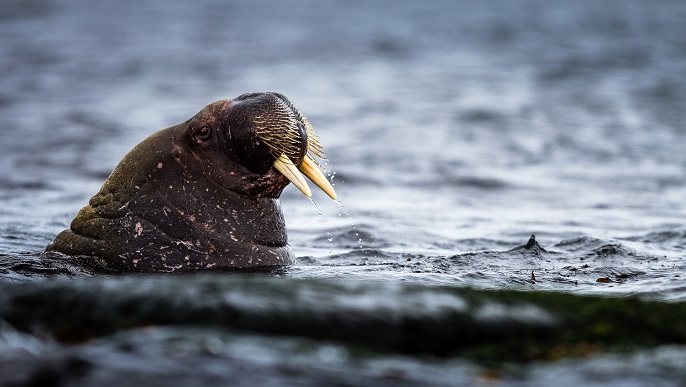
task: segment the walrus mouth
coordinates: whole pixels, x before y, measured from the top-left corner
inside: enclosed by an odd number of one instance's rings
[[[324,152],[317,135],[309,121],[286,97],[275,93],[269,93],[276,97],[272,99],[268,114],[259,115],[254,121],[257,127],[256,134],[267,146],[275,159],[273,166],[300,190],[307,198],[312,198],[312,193],[304,176],[308,178],[331,198],[336,201],[337,196],[332,186],[320,169],[321,165],[316,161],[315,157],[326,160]],[[302,160],[297,167],[293,160]],[[306,145],[304,157],[302,145]]]

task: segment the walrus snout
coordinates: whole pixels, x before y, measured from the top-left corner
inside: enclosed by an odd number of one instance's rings
[[[279,97],[272,93],[253,93],[240,96],[233,100],[226,108],[228,112],[223,130],[228,151],[236,154],[240,163],[254,173],[265,174],[283,153],[298,166],[307,153],[307,146],[308,134],[298,112],[285,97]]]
[[[226,131],[226,137],[232,149],[237,153],[243,164],[256,173],[265,173],[272,165],[308,197],[313,196],[304,176],[306,176],[333,199],[337,198],[335,191],[321,171],[315,157],[324,158],[324,153],[314,130],[308,119],[284,96],[278,93],[253,93],[241,95],[232,101]],[[272,157],[266,157],[267,152]]]

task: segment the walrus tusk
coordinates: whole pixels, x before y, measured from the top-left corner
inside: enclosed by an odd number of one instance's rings
[[[281,154],[281,155],[278,159],[274,161],[273,166],[280,172],[289,180],[300,190],[309,198],[311,198],[312,194],[310,189],[308,185],[301,172],[297,168],[294,164],[285,154]]]
[[[337,196],[332,186],[321,171],[320,171],[315,162],[309,155],[306,155],[302,162],[298,167],[299,170],[321,189],[329,196],[334,200],[336,200]]]

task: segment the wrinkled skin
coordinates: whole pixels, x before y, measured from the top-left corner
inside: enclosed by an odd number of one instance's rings
[[[281,266],[293,263],[294,257],[288,245],[283,215],[278,198],[289,181],[272,166],[275,158],[255,134],[253,119],[269,107],[264,102],[284,97],[278,94],[245,94],[233,100],[221,100],[207,106],[186,122],[158,131],[132,149],[117,166],[100,190],[78,214],[72,222],[70,229],[59,234],[46,250],[80,257],[80,263],[90,258],[103,260],[124,271],[152,272],[177,272],[207,269],[233,269]],[[303,150],[294,163],[299,164],[306,151],[307,134],[301,131]]]

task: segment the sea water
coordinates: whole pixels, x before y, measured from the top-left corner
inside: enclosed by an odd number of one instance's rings
[[[48,260],[40,253],[88,201],[124,154],[154,131],[182,122],[212,101],[255,91],[276,91],[287,95],[311,120],[326,150],[340,204],[315,191],[316,207],[290,185],[281,196],[291,246],[299,264],[276,275],[285,289],[307,281],[364,282],[371,301],[384,286],[461,287],[543,290],[624,297],[632,295],[667,301],[686,301],[686,38],[686,3],[645,1],[334,2],[121,1],[108,4],[85,1],[6,1],[0,9],[0,284],[23,283],[28,288],[54,281],[94,281],[94,285],[74,286],[89,295],[93,286],[120,286],[117,281]],[[433,360],[392,354],[359,360],[342,344],[218,331],[215,327],[161,328],[152,332],[133,330],[72,348],[4,324],[0,329],[0,359],[20,376],[39,364],[91,358],[97,367],[85,384],[138,374],[159,381],[192,380],[221,385],[227,377],[253,384],[267,381],[365,383],[417,382],[441,385],[457,381],[547,384],[554,376],[570,384],[677,383],[669,364],[683,365],[684,349],[663,347],[635,354],[567,360],[493,375],[462,359]],[[526,243],[532,233],[547,252],[540,255],[513,254],[508,250]],[[197,292],[191,275],[179,293]],[[648,373],[657,362],[671,372]],[[144,288],[150,277],[137,277]]]

